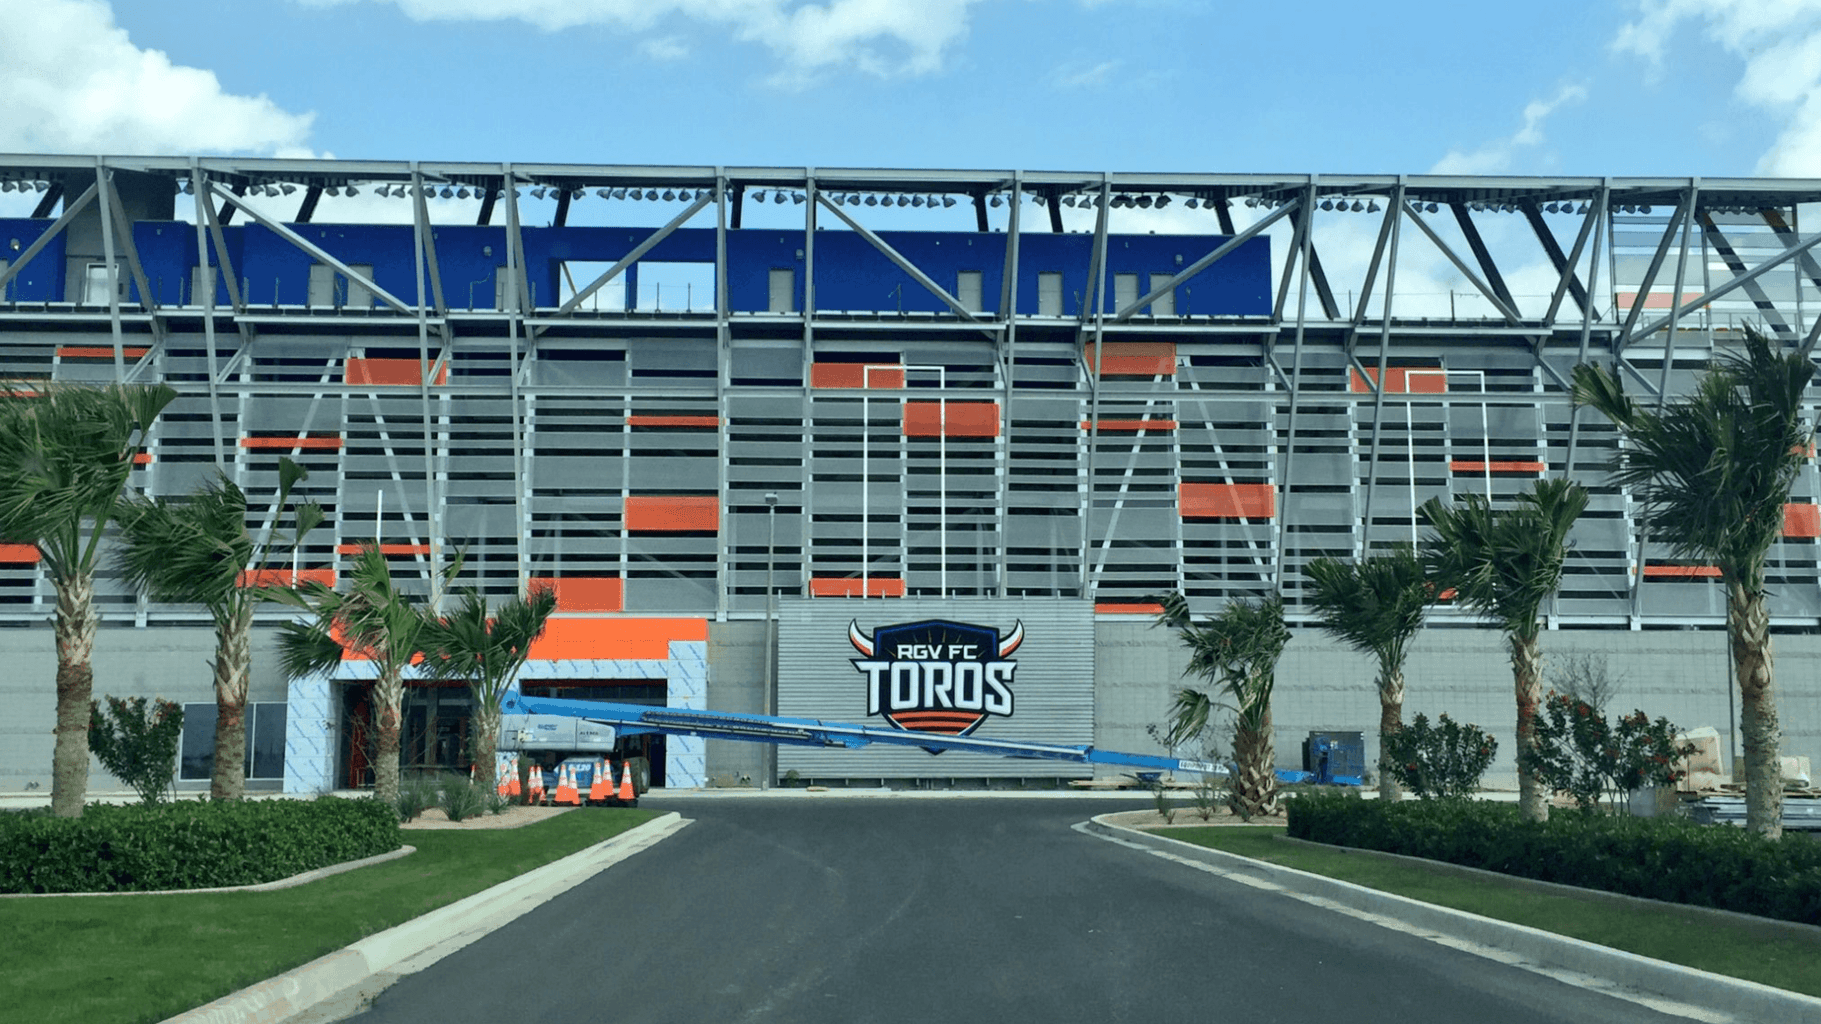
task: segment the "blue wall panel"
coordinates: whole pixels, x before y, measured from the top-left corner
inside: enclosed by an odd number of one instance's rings
[[[65,236],[59,233],[5,288],[5,301],[44,302],[63,301]],[[13,262],[50,227],[53,221],[46,219],[17,218],[0,220],[0,259]]]

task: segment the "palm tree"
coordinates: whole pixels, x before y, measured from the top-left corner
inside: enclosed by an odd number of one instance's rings
[[[393,579],[384,555],[376,545],[362,546],[347,575],[348,591],[341,594],[316,581],[305,581],[299,588],[272,590],[272,598],[305,609],[313,615],[313,621],[285,623],[279,638],[281,664],[289,679],[332,672],[340,663],[345,651],[373,662],[377,671],[372,695],[375,795],[382,803],[396,804],[398,796],[400,735],[405,671],[424,651],[424,634],[432,620],[426,604],[409,599]],[[462,560],[458,557],[436,575],[432,585],[438,593],[459,572]]]
[[[460,607],[443,619],[430,621],[423,636],[425,671],[435,679],[466,679],[476,707],[470,725],[470,742],[477,783],[486,791],[495,787],[495,751],[501,720],[500,701],[529,656],[531,644],[543,633],[548,619],[557,606],[554,591],[548,587],[534,590],[527,599],[515,599],[499,606],[490,619],[486,598],[473,588],[462,589]]]
[[[1798,351],[1780,352],[1764,335],[1747,328],[1743,354],[1719,355],[1690,396],[1651,410],[1632,401],[1614,375],[1594,365],[1576,366],[1573,377],[1575,402],[1592,406],[1617,425],[1628,444],[1616,453],[1612,479],[1638,498],[1652,535],[1667,540],[1674,555],[1718,567],[1727,597],[1727,624],[1739,688],[1748,830],[1773,838],[1781,835],[1780,731],[1775,698],[1765,572],[1768,550],[1782,533],[1784,508],[1801,463],[1814,441],[1812,425],[1803,420],[1801,402],[1815,369],[1808,356]]]
[[[1538,480],[1531,492],[1517,495],[1515,507],[1495,510],[1483,496],[1467,495],[1451,508],[1432,498],[1418,510],[1435,533],[1424,541],[1423,557],[1438,592],[1455,589],[1462,604],[1498,624],[1507,638],[1516,696],[1521,812],[1532,821],[1547,820],[1546,789],[1532,774],[1522,769],[1522,752],[1536,748],[1535,719],[1542,697],[1542,657],[1539,642],[1539,614],[1543,601],[1559,589],[1568,533],[1588,502],[1587,490],[1567,480]]]
[[[1350,564],[1326,557],[1309,561],[1303,569],[1311,584],[1309,601],[1322,619],[1323,631],[1378,660],[1377,688],[1381,705],[1380,731],[1381,742],[1402,728],[1401,715],[1405,689],[1404,666],[1410,641],[1422,627],[1424,613],[1434,594],[1422,563],[1411,547],[1407,545]],[[1379,775],[1380,798],[1395,801],[1401,794],[1392,773],[1384,770],[1381,763]]]
[[[155,602],[203,604],[213,620],[217,648],[212,666],[217,707],[210,797],[219,800],[238,800],[244,794],[246,741],[245,718],[254,610],[269,597],[266,571],[278,539],[275,522],[262,544],[256,544],[246,528],[247,502],[245,494],[223,475],[182,499],[129,500],[121,506],[119,516],[123,543],[118,562],[123,578]],[[308,502],[296,509],[289,547],[294,550],[323,518],[321,506]],[[286,507],[293,486],[309,474],[288,457],[280,460],[277,511]]]
[[[136,458],[143,451],[150,426],[178,393],[167,386],[112,386],[100,388],[54,385],[30,390],[0,387],[0,538],[36,545],[56,594],[55,639],[57,652],[55,741],[53,750],[52,813],[64,817],[80,817],[84,805],[90,759],[88,732],[93,684],[92,651],[99,618],[93,606],[94,576],[102,538],[113,518]]]
[[[1164,595],[1158,623],[1175,629],[1192,654],[1185,672],[1208,679],[1235,702],[1234,751],[1237,771],[1229,786],[1234,808],[1244,818],[1277,812],[1277,794],[1270,704],[1276,664],[1290,636],[1284,622],[1282,601],[1276,594],[1254,602],[1236,600],[1228,604],[1219,615],[1199,626],[1191,622],[1186,600],[1179,592]],[[1166,741],[1172,748],[1202,733],[1218,700],[1207,691],[1185,687],[1178,691],[1169,716]]]

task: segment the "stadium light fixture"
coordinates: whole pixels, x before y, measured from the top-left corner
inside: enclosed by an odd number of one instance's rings
[[[470,198],[472,194],[468,188],[464,186],[457,189],[456,197],[460,199],[466,199]]]
[[[1375,213],[1380,211],[1380,208],[1374,199],[1368,202],[1366,212],[1371,213]]]
[[[327,195],[334,197],[338,197],[340,194],[340,189],[336,186],[327,186],[324,190]]]
[[[911,205],[915,208],[920,208],[924,206],[925,201],[922,195],[912,196]]]
[[[1172,202],[1172,197],[1166,193],[1157,197],[1155,207],[1160,209],[1168,205]]]
[[[1184,202],[1187,209],[1196,209],[1200,207],[1200,201],[1195,197],[1191,196]]]
[[[910,205],[910,197],[906,195],[900,194],[897,198],[897,205],[900,207],[904,207]]]
[[[956,200],[951,196],[942,196],[942,204],[945,208],[952,207],[956,204]]]
[[[611,198],[618,200],[624,200],[627,196],[627,190],[624,188],[615,188],[611,190]]]
[[[996,195],[993,195],[990,200],[990,205],[995,208],[1002,206],[1003,202],[1000,196]]]
[[[540,199],[540,200],[545,198],[545,190],[542,186],[531,189],[531,192],[534,198]]]

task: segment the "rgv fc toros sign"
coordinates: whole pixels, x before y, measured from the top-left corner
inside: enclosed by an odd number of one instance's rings
[[[1015,710],[1013,687],[1018,663],[1010,657],[1024,641],[1023,623],[1019,620],[1003,638],[996,628],[942,620],[928,620],[877,627],[869,638],[855,620],[849,620],[848,639],[861,656],[850,661],[865,680],[867,716],[879,716],[898,729],[968,736],[991,716],[1011,717]]]

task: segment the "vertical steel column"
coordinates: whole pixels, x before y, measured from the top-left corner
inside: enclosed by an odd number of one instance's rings
[[[420,355],[420,396],[424,437],[424,463],[426,532],[429,549],[430,579],[435,580],[441,568],[443,548],[442,512],[436,492],[432,422],[432,405],[431,388],[433,362],[429,356],[426,250],[429,230],[426,204],[423,197],[423,183],[418,162],[410,163],[413,200],[414,267],[416,288],[416,316]],[[440,610],[441,590],[432,593],[433,611]]]
[[[999,308],[1003,328],[1000,338],[1003,391],[1003,427],[1000,438],[997,489],[997,539],[999,551],[996,596],[1003,598],[1008,596],[1009,555],[1008,520],[1010,461],[1012,453],[1012,412],[1015,382],[1015,348],[1018,318],[1017,311],[1017,279],[1019,264],[1019,207],[1014,203],[1011,210]],[[1020,189],[1023,171],[1014,171],[1013,183],[1014,191]]]
[[[119,300],[119,285],[113,222],[113,190],[102,158],[97,157],[95,166],[96,184],[100,206],[99,215],[101,219],[104,254],[107,270],[107,277],[109,314],[113,343],[115,384],[124,384],[125,378],[123,330]],[[87,281],[85,275],[83,286],[86,291]]]
[[[517,594],[522,596],[528,586],[529,502],[529,468],[524,449],[525,437],[523,424],[529,412],[521,408],[521,390],[519,374],[519,338],[524,327],[528,285],[524,274],[522,244],[515,177],[511,164],[505,164],[503,176],[503,195],[507,217],[508,272],[513,291],[517,293],[507,310],[508,328],[509,387],[514,455],[514,498],[516,533]]]
[[[1367,488],[1360,534],[1359,557],[1370,555],[1373,512],[1381,446],[1384,402],[1388,377],[1388,354],[1391,338],[1395,276],[1401,238],[1401,222],[1404,217],[1407,187],[1405,176],[1401,175],[1386,212],[1389,222],[1389,246],[1385,269],[1384,299],[1379,343],[1378,380],[1372,383],[1374,394],[1374,418],[1367,476]],[[1362,294],[1359,309],[1362,316],[1367,304],[1367,296]],[[1414,506],[1411,511],[1413,524],[1417,513]],[[1408,471],[1414,473],[1413,462]]]
[[[815,237],[818,215],[818,190],[813,168],[805,168],[805,204],[804,282],[805,308],[803,335],[803,383],[805,399],[804,426],[805,455],[802,467],[802,503],[798,584],[797,592],[800,597],[807,591],[810,568],[808,554],[813,526],[810,514],[809,496],[813,481],[807,453],[813,446],[809,443],[813,425],[813,406],[812,389],[815,303]],[[862,493],[866,486],[864,464],[862,470]],[[863,551],[863,567],[870,553]]]
[[[206,225],[207,220],[203,206],[208,183],[197,158],[191,157],[190,162],[191,182],[196,211],[195,229],[198,252],[198,275],[201,281],[204,340],[208,363],[207,382],[217,468],[225,473],[227,461],[217,374],[217,348],[215,324],[215,275]]]
[[[1089,601],[1093,598],[1089,554],[1091,545],[1094,502],[1094,477],[1099,420],[1100,372],[1104,359],[1104,300],[1108,225],[1110,205],[1110,173],[1103,172],[1097,208],[1096,234],[1090,267],[1089,298],[1095,305],[1094,357],[1089,367],[1090,409],[1085,463],[1086,475],[1081,513],[1080,570],[1080,597]]]
[[[731,347],[729,335],[727,287],[727,229],[726,176],[722,167],[716,167],[714,193],[716,207],[715,312],[717,367],[716,385],[718,418],[717,441],[719,467],[718,538],[729,538],[729,520],[730,481],[729,450],[730,412],[728,398],[731,373]],[[730,544],[723,542],[717,545],[716,621],[727,621],[736,571],[729,563]],[[769,601],[771,578],[768,566],[767,583]]]
[[[1289,406],[1286,427],[1286,437],[1282,450],[1280,482],[1282,497],[1277,509],[1273,574],[1273,591],[1281,598],[1284,589],[1285,531],[1290,505],[1290,476],[1293,465],[1296,421],[1300,398],[1301,362],[1306,324],[1306,311],[1313,226],[1319,175],[1310,175],[1304,192],[1302,216],[1297,314],[1293,344],[1292,367],[1289,380]]]

